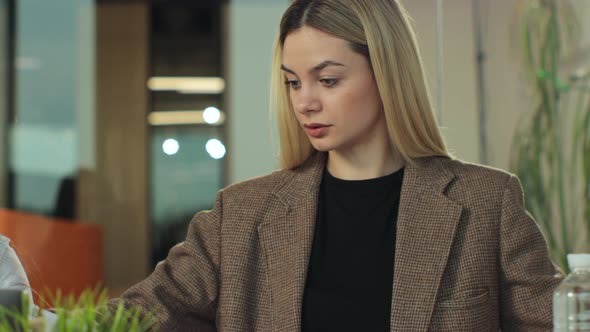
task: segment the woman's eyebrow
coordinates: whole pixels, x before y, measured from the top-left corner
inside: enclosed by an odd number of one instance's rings
[[[309,71],[310,74],[312,74],[320,71],[330,66],[339,66],[346,67],[346,66],[340,63],[330,60],[326,60],[315,66],[311,69]],[[285,65],[281,65],[281,70],[296,75],[296,73],[292,70],[288,68]]]
[[[294,75],[296,75],[296,73],[292,70],[283,65],[281,65],[281,70],[286,71],[284,72],[288,72]]]
[[[309,72],[311,73],[318,72],[327,67],[332,66],[340,66],[344,67],[346,66],[342,64],[331,60],[327,60],[313,67]]]

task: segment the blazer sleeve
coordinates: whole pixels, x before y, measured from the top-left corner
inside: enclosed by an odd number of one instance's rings
[[[504,191],[501,213],[499,236],[500,241],[499,260],[501,273],[500,280],[500,301],[501,327],[502,331],[541,330],[551,331],[552,327],[552,296],[554,290],[563,278],[563,273],[556,268],[550,257],[545,239],[531,215],[524,208],[524,198],[520,182],[516,177],[511,176]]]
[[[186,240],[171,249],[166,259],[158,264],[152,274],[144,280],[130,288],[118,299],[113,300],[108,304],[112,308],[122,301],[125,307],[139,307],[145,314],[149,313],[153,314],[159,330],[164,331],[186,330],[197,331],[215,331],[215,320],[218,296],[221,240],[220,232],[222,216],[222,190],[217,195],[213,210],[198,213],[192,220],[189,226]]]

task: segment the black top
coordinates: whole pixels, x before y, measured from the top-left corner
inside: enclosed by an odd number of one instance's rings
[[[312,250],[308,270],[302,306],[302,331],[389,331],[392,293],[396,225],[403,174],[403,169],[392,174],[370,180],[350,181],[335,178],[325,170],[320,187],[317,217]]]

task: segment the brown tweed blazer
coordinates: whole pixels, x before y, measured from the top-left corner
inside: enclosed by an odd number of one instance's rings
[[[552,323],[552,292],[563,277],[550,260],[544,239],[538,227],[524,208],[520,183],[515,177],[501,171],[449,159],[424,158],[416,165],[406,167],[398,216],[390,331],[550,331]],[[287,332],[300,330],[301,308],[307,266],[311,250],[320,180],[325,163],[325,156],[318,155],[298,169],[278,172],[231,186],[219,192],[213,210],[196,214],[189,227],[186,241],[175,246],[149,277],[124,293],[122,298],[127,305],[138,305],[147,310],[156,310],[161,331],[266,331]]]

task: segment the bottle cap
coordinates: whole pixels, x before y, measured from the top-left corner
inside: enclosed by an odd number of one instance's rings
[[[576,268],[590,268],[590,254],[568,254],[567,257],[569,268],[572,270]]]

